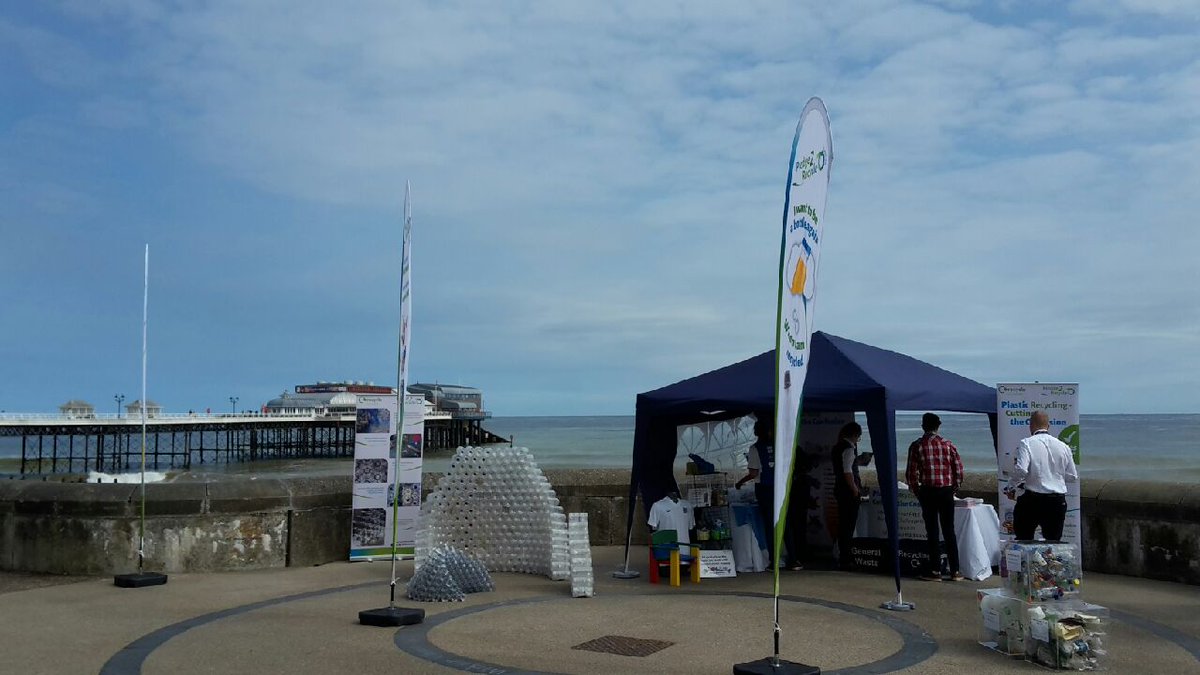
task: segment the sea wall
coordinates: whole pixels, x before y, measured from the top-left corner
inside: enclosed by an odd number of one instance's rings
[[[232,480],[227,482],[150,484],[145,489],[145,566],[149,571],[180,572],[312,565],[347,559],[350,534],[350,477],[296,477],[279,480]],[[128,571],[136,565],[142,498],[138,485],[64,483],[0,480],[0,570],[72,574],[105,574]],[[1200,585],[1200,485],[1100,480],[1084,482],[1082,497],[1085,569]],[[619,545],[625,543],[629,477],[628,470],[545,471],[567,512],[588,512],[593,545]],[[995,476],[980,474],[970,476],[960,493],[997,504]],[[633,544],[645,545],[648,537],[644,507],[638,502],[634,516]],[[438,474],[427,474],[425,492],[435,488]]]

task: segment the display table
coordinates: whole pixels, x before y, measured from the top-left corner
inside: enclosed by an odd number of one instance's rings
[[[734,522],[733,537],[733,549],[737,572],[763,572],[769,562],[766,549],[766,537],[760,513],[756,504],[735,503],[730,506]]]
[[[991,505],[983,503],[969,507],[959,506],[955,508],[955,532],[958,543],[961,573],[970,579],[983,580],[992,575],[992,567],[1000,565],[1000,532],[998,515]],[[926,537],[920,507],[914,494],[903,489],[898,495],[899,538],[924,545]],[[876,494],[860,508],[855,536],[886,539],[888,535],[881,498]]]

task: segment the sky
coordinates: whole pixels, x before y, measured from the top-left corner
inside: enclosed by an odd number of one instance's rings
[[[909,354],[982,382],[1078,382],[1083,413],[1200,412],[1200,6],[1190,0],[786,3],[668,2],[153,2],[149,0],[68,0],[2,5],[0,26],[0,411],[51,412],[68,399],[85,399],[105,413],[142,396],[143,249],[150,248],[147,392],[167,411],[252,409],[298,384],[329,379],[395,384],[404,184],[413,186],[411,380],[479,386],[493,415],[632,415],[635,395],[773,349],[783,202],[791,141],[805,101],[820,95],[830,112],[834,157],[815,301],[815,329]]]

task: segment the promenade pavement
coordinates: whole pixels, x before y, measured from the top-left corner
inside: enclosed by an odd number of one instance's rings
[[[401,598],[397,605],[426,609],[425,623],[400,629],[359,626],[358,611],[387,605],[390,563],[334,563],[310,568],[172,575],[167,586],[119,590],[108,576],[48,586],[50,579],[0,574],[0,673],[103,673],[107,675],[178,673],[524,673],[731,673],[733,664],[765,657],[772,652],[771,576],[765,572],[674,587],[647,583],[644,547],[634,547],[631,568],[643,573],[637,580],[616,580],[609,574],[622,565],[621,547],[595,547],[596,597],[571,599],[568,584],[530,575],[497,573],[495,592],[469,595],[465,603],[414,603]],[[824,673],[915,673],[948,674],[1037,673],[1042,668],[995,653],[976,644],[979,623],[975,589],[1000,585],[997,577],[981,582],[905,582],[904,599],[916,602],[916,612],[896,613],[877,608],[895,595],[890,577],[808,570],[781,573],[782,657],[820,667]],[[1200,587],[1089,573],[1083,585],[1085,599],[1112,609],[1107,635],[1109,673],[1200,674]],[[626,656],[572,648],[607,635],[673,643],[648,656]],[[412,575],[411,561],[398,566],[401,581]]]

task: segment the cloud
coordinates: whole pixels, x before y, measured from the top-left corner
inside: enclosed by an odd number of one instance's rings
[[[398,218],[405,179],[414,185],[415,366],[423,376],[455,371],[488,387],[491,407],[517,412],[629,412],[634,394],[771,348],[784,170],[797,115],[810,94],[822,94],[832,114],[835,155],[816,327],[917,355],[986,381],[1039,374],[1013,365],[1034,341],[1044,363],[1095,387],[1097,406],[1120,411],[1128,369],[1112,367],[1113,344],[1143,344],[1186,361],[1195,344],[1176,335],[1195,328],[1200,298],[1192,262],[1200,169],[1200,47],[1183,3],[1129,2],[1104,8],[884,1],[802,8],[720,3],[617,3],[604,6],[364,2],[351,11],[325,3],[277,2],[175,6],[130,1],[66,4],[62,19],[16,18],[0,23],[0,35],[21,61],[9,71],[32,92],[4,134],[0,178],[18,198],[4,206],[5,228],[42,221],[95,230],[93,245],[133,247],[150,238],[171,263],[164,284],[181,307],[163,330],[175,339],[181,382],[210,362],[205,388],[236,379],[273,396],[288,378],[386,379],[393,347]],[[241,373],[225,346],[188,337],[206,326],[232,336],[264,369]],[[1196,396],[1178,392],[1142,406],[1200,409]],[[1040,301],[1047,337],[1032,335],[1029,308]],[[137,223],[108,243],[99,231],[116,220]],[[1147,358],[1163,381],[1176,382],[1174,369]]]

